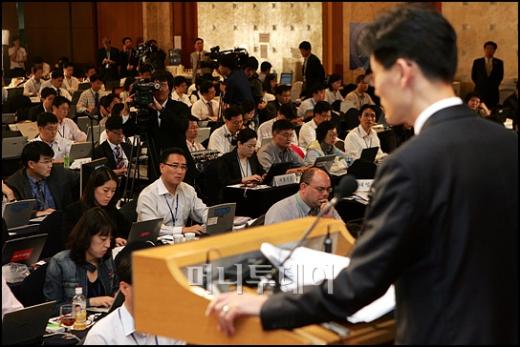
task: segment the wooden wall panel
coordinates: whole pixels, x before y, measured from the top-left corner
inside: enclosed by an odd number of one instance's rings
[[[95,4],[91,2],[71,2],[70,12],[72,20],[71,23],[71,41],[72,61],[77,64],[84,65],[94,64],[95,60],[95,55],[97,47],[96,28],[96,11]]]
[[[344,53],[342,48],[343,42],[343,4],[336,2],[326,2],[322,4],[323,27],[323,63],[326,74],[337,73],[341,75],[343,74],[343,69]]]
[[[197,2],[191,2],[187,3],[183,2],[172,2],[172,12],[173,36],[181,36],[182,54],[181,52],[182,60],[182,64],[187,67],[190,66],[190,61],[189,57],[191,52],[194,50],[193,45],[193,41],[198,35],[198,31]]]
[[[106,36],[110,38],[113,47],[121,49],[123,37],[128,36],[132,38],[134,42],[134,47],[138,38],[143,36],[143,2],[96,2],[97,16],[97,35],[96,48],[101,47],[101,39]]]

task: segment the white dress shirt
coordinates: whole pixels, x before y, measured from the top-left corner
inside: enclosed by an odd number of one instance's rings
[[[313,111],[314,108],[317,102],[316,102],[313,97],[306,99],[302,102],[298,108],[297,113],[299,117],[301,117],[305,118],[307,112],[309,111]]]
[[[276,117],[264,122],[258,127],[257,132],[257,136],[258,136],[257,140],[256,149],[258,150],[261,146],[263,140],[266,139],[271,139],[272,137],[272,127],[275,121],[279,120]],[[293,136],[291,140],[291,143],[298,146],[298,136],[297,136],[295,131],[293,129]]]
[[[326,95],[325,100],[331,105],[337,100],[343,101],[344,99],[339,90],[335,92],[330,90],[331,89],[326,89]]]
[[[188,140],[186,140],[187,145],[190,152],[205,150],[204,146],[202,144],[195,141],[193,143]]]
[[[189,217],[193,220],[202,223],[206,223],[208,208],[198,197],[194,188],[187,183],[181,182],[177,188],[175,196],[168,191],[161,177],[143,189],[138,198],[137,206],[136,210],[137,214],[137,221],[144,221],[157,218],[163,218],[163,222],[161,227],[160,236],[175,234],[180,234]]]
[[[301,128],[299,134],[299,146],[305,149],[309,146],[309,144],[315,140],[316,140],[316,131],[317,125],[314,120],[315,119],[313,119],[308,122],[304,123]]]
[[[191,111],[192,115],[196,117],[200,120],[205,120],[209,119],[209,110],[208,103],[210,103],[213,111],[213,116],[215,120],[218,116],[219,108],[219,102],[214,98],[208,102],[207,100],[202,97],[202,98],[194,102],[193,107],[192,105]]]
[[[209,140],[208,147],[209,150],[215,150],[219,152],[219,156],[232,151],[236,147],[232,143],[233,138],[231,133],[225,124],[215,130],[211,135]]]
[[[58,135],[64,138],[77,142],[86,142],[87,136],[84,132],[80,130],[78,126],[72,119],[68,118],[64,118],[61,123],[58,124]]]
[[[192,105],[191,101],[188,95],[187,94],[183,94],[182,97],[178,95],[176,91],[174,90],[171,94],[171,98],[176,101],[179,101],[184,103],[189,107],[193,106]]]
[[[355,108],[359,110],[362,106],[366,104],[375,105],[374,101],[373,101],[368,93],[364,92],[363,94],[360,94],[355,90],[347,94],[344,100],[345,104],[351,105]],[[342,108],[341,111],[344,112],[348,111],[348,109],[344,111],[342,110],[345,108]]]
[[[56,91],[58,91],[58,88],[54,87],[51,82],[51,80],[49,80],[42,83],[41,84],[39,92],[39,96],[41,96],[41,92],[44,88],[49,87],[55,90]],[[60,95],[66,97],[70,102],[72,99],[72,97],[70,93],[62,86],[63,87],[59,88],[60,92]]]
[[[144,333],[135,332],[135,323],[132,315],[128,311],[124,303],[105,317],[98,321],[89,331],[83,345],[172,345],[187,344],[183,341]]]
[[[16,50],[15,60],[10,59],[10,69],[21,68],[25,69],[25,61],[27,58],[27,53],[24,47],[19,47],[17,51]],[[15,54],[16,47],[13,46],[8,48],[8,53],[10,57],[14,52]]]
[[[32,96],[38,96],[41,86],[43,80],[41,79],[38,81],[35,80],[33,75],[24,85],[23,95],[31,97]]]
[[[76,91],[79,89],[79,81],[76,77],[72,76],[71,76],[70,80],[65,77],[63,81],[63,85],[62,85],[71,95]]]
[[[414,134],[417,135],[419,134],[425,122],[435,113],[442,109],[462,104],[462,100],[458,97],[451,97],[439,101],[429,106],[421,112],[414,122]]]
[[[359,159],[361,155],[362,150],[368,148],[375,147],[379,147],[376,157],[376,161],[377,160],[385,156],[385,154],[381,149],[380,141],[376,132],[372,129],[369,130],[369,134],[367,134],[360,124],[359,126],[351,130],[347,135],[344,141],[345,153],[349,156],[354,160]]]
[[[58,133],[54,140],[51,144],[41,140],[40,134],[29,142],[36,141],[41,141],[48,144],[50,146],[51,146],[54,152],[54,156],[53,159],[56,160],[63,160],[63,159],[65,155],[69,155],[71,146],[73,142],[74,141],[61,137]]]
[[[2,275],[2,321],[3,319],[5,314],[11,312],[19,310],[23,308],[23,305],[19,302],[10,289],[6,282],[5,278]]]

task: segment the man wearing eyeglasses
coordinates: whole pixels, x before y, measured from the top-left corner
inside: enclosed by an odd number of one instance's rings
[[[17,200],[30,199],[36,199],[36,203],[34,216],[38,217],[52,213],[56,210],[61,210],[65,206],[73,202],[78,195],[79,191],[79,174],[75,171],[64,169],[63,166],[53,166],[53,161],[54,151],[50,146],[41,141],[35,141],[27,144],[23,149],[21,156],[23,167],[13,174],[6,180],[6,184],[12,189]]]
[[[278,202],[271,207],[266,214],[265,219],[265,225],[301,218],[307,216],[315,216],[324,208],[328,201],[329,196],[332,190],[330,177],[323,169],[316,167],[311,167],[302,174],[300,181],[300,188],[297,193]],[[340,214],[332,207],[324,216],[341,220]]]
[[[199,199],[195,190],[191,185],[183,182],[187,169],[187,162],[184,150],[177,148],[167,148],[162,153],[159,166],[161,175],[157,180],[148,186],[140,193],[137,204],[137,221],[144,221],[159,218],[163,218],[163,222],[161,227],[160,236],[190,233],[203,234],[205,228],[199,224],[195,224],[191,226],[186,226],[188,219],[189,218],[202,224],[206,221],[208,210],[206,205]]]
[[[218,128],[211,134],[208,145],[208,149],[218,151],[220,156],[233,150],[236,145],[236,135],[243,125],[243,117],[241,107],[234,105],[224,111],[225,124]]]

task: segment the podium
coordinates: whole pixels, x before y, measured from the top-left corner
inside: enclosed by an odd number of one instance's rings
[[[281,330],[263,331],[259,317],[240,318],[235,322],[236,330],[235,335],[228,337],[217,330],[218,321],[216,316],[205,317],[205,311],[213,296],[199,286],[193,285],[188,279],[188,269],[203,267],[209,250],[211,255],[211,260],[231,264],[239,259],[258,253],[262,242],[268,242],[277,246],[289,247],[297,242],[316,217],[307,217],[302,219],[248,229],[200,239],[182,244],[159,247],[133,252],[133,302],[135,325],[137,331],[184,340],[191,344],[326,344],[349,343],[373,343],[392,342],[394,335],[394,319],[381,319],[371,323],[357,324],[344,324],[350,332],[345,339],[320,325],[312,325],[291,330]],[[328,229],[333,241],[333,253],[341,255],[349,255],[355,240],[348,232],[343,222],[331,219],[322,219],[303,245],[310,248],[320,249]]]

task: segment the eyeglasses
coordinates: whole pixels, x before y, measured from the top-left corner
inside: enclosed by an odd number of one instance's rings
[[[53,160],[51,159],[47,160],[44,160],[38,161],[38,163],[47,165],[51,165],[53,164]]]
[[[187,165],[183,165],[175,163],[169,164],[171,163],[161,163],[168,166],[174,169],[180,169],[184,171],[188,170],[187,169]]]
[[[374,114],[365,114],[365,112],[362,116],[369,118],[376,118],[376,115]]]
[[[316,190],[320,193],[328,192],[329,194],[333,191],[332,187],[315,187],[309,184],[308,185],[308,186]]]

